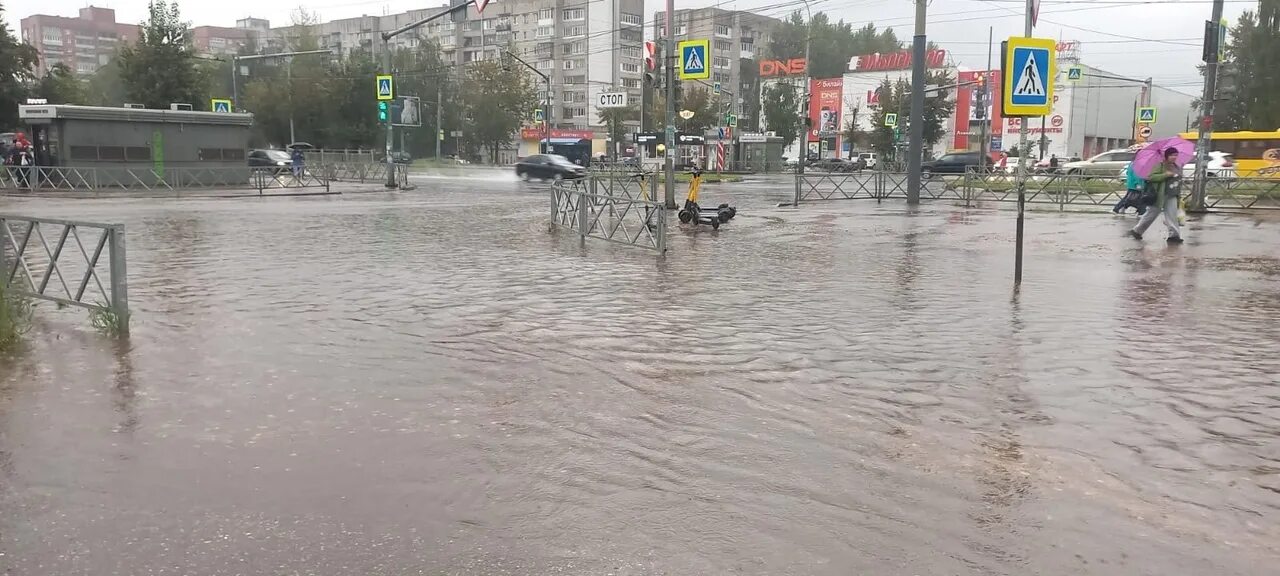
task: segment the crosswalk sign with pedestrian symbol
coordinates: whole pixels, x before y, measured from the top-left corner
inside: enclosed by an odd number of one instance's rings
[[[1072,82],[1079,82],[1083,77],[1083,68],[1080,66],[1071,66],[1068,71],[1068,80]]]
[[[710,40],[685,40],[678,43],[677,54],[679,58],[678,72],[680,80],[704,80],[710,78],[711,73],[709,64],[710,48]]]
[[[211,105],[210,110],[217,113],[228,113],[232,112],[232,102],[228,99],[215,99],[211,99]]]
[[[1140,107],[1138,113],[1138,122],[1142,124],[1152,124],[1156,122],[1156,109],[1153,107]]]
[[[393,77],[390,75],[378,75],[376,78],[376,90],[377,100],[381,101],[394,99]]]
[[[1002,110],[1004,117],[1046,116],[1052,112],[1053,81],[1056,41],[1049,39],[1012,37],[1005,43],[1002,75],[1004,100]]]

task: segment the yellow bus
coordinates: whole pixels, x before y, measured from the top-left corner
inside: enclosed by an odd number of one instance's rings
[[[1212,132],[1210,136],[1211,144],[1209,150],[1223,152],[1234,156],[1236,174],[1240,177],[1280,178],[1280,130],[1270,132],[1252,131],[1224,132]],[[1187,132],[1179,135],[1183,138],[1195,142],[1199,136],[1199,132]]]

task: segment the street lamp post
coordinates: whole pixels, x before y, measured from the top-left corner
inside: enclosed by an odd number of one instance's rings
[[[545,86],[545,105],[543,117],[545,144],[546,148],[539,151],[545,153],[550,152],[551,140],[551,81],[550,76],[540,71],[510,51],[503,49],[503,52],[518,62],[543,79]]]

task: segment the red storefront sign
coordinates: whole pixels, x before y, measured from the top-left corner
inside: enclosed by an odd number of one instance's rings
[[[810,94],[810,110],[811,128],[809,132],[809,142],[818,141],[820,137],[837,136],[837,144],[835,149],[839,151],[839,144],[838,135],[841,130],[840,120],[843,97],[843,77],[828,79],[811,79]]]
[[[912,63],[912,56],[910,51],[901,51],[895,53],[860,55],[850,59],[849,70],[860,72],[910,69]],[[945,50],[937,49],[926,51],[926,68],[937,68],[945,66],[946,54]]]
[[[552,129],[551,134],[551,138],[560,138],[593,139],[594,134],[591,130]],[[539,140],[546,137],[546,131],[542,128],[523,128],[521,131],[521,138],[525,140]]]
[[[953,136],[953,145],[955,149],[966,150],[978,147],[978,140],[982,132],[981,126],[989,119],[991,123],[990,137],[1000,137],[1004,131],[1004,123],[1001,115],[1000,70],[994,70],[989,72],[977,71],[958,72],[957,82],[964,85],[957,90],[955,114],[953,118],[953,125],[955,129]],[[980,111],[978,105],[979,93],[984,88],[976,83],[979,76],[985,76],[985,87],[989,92],[984,106]]]
[[[759,65],[759,77],[791,76],[789,75],[804,75],[807,69],[805,58],[795,58],[787,60],[762,60]]]

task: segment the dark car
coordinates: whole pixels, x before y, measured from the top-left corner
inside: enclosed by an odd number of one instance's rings
[[[252,168],[273,168],[277,171],[284,171],[288,170],[292,162],[291,157],[289,152],[283,150],[265,149],[256,149],[250,151],[246,158],[248,166]]]
[[[821,158],[808,164],[809,169],[832,172],[853,172],[859,169],[858,164],[841,158]]]
[[[537,154],[525,158],[516,163],[515,168],[516,176],[524,180],[536,179],[547,180],[573,179],[585,177],[586,171],[582,166],[575,164],[563,156],[551,154]]]
[[[922,177],[927,178],[934,174],[963,174],[977,168],[982,165],[981,152],[974,151],[948,153],[934,160],[923,162],[922,167]],[[985,165],[990,168],[990,162]]]

